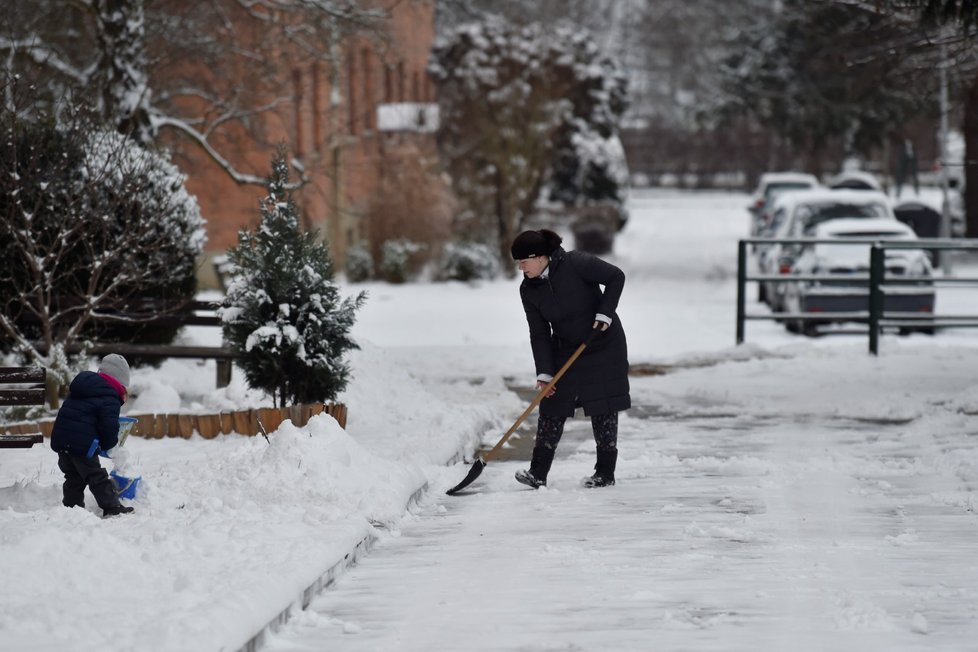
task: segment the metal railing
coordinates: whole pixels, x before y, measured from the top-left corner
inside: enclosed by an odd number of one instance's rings
[[[738,241],[736,344],[742,344],[745,339],[745,324],[748,320],[841,321],[866,323],[868,327],[869,353],[878,355],[880,334],[884,328],[978,327],[978,313],[966,315],[944,315],[885,311],[884,306],[887,285],[907,285],[907,279],[886,279],[885,252],[889,249],[916,249],[930,251],[978,251],[978,239],[876,240],[853,238],[816,239],[812,238],[777,239],[773,238],[749,238]],[[869,273],[845,275],[844,279],[849,282],[868,282],[868,303],[866,311],[844,312],[794,312],[746,313],[746,287],[748,282],[769,283],[776,284],[803,281],[840,281],[839,275],[827,274],[748,274],[748,245],[790,245],[839,244],[869,246]],[[946,276],[933,275],[930,279],[935,287],[941,285],[978,286],[978,277]]]

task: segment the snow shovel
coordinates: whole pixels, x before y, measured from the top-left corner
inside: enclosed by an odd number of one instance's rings
[[[488,463],[498,452],[526,418],[539,404],[543,400],[598,333],[603,332],[595,328],[580,345],[547,385],[541,389],[527,408],[494,447],[484,455],[476,459],[465,478],[457,485],[445,492],[449,495],[454,495],[472,483],[482,472]]]

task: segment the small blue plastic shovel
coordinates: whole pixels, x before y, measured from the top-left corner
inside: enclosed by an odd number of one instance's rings
[[[121,498],[132,499],[136,498],[136,490],[141,478],[139,476],[131,478],[117,474],[115,470],[110,472],[110,476],[116,485],[118,494]],[[137,420],[136,418],[119,416],[119,441],[118,446],[123,446]]]

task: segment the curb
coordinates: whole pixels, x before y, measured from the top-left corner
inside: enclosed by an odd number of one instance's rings
[[[291,619],[293,613],[307,609],[315,597],[334,583],[349,568],[354,565],[369,552],[378,539],[375,534],[370,533],[365,536],[340,560],[331,566],[302,591],[301,595],[282,610],[271,620],[263,626],[242,646],[237,648],[237,652],[257,652],[265,645],[268,634],[276,632]],[[405,506],[405,512],[417,503],[428,490],[428,485],[426,481],[423,486],[413,492]]]
[[[257,652],[266,644],[268,635],[276,632],[289,621],[294,613],[305,610],[317,595],[328,588],[349,568],[353,566],[368,553],[379,538],[371,532],[365,536],[348,552],[342,558],[320,574],[318,578],[303,590],[300,596],[289,604],[263,626],[241,646],[237,648],[237,652]],[[421,497],[428,491],[429,486],[426,481],[422,486],[414,491],[405,504],[404,513],[420,501]],[[465,451],[474,441],[477,446],[478,437],[473,437],[473,441],[461,446],[443,465],[450,466],[465,459]]]

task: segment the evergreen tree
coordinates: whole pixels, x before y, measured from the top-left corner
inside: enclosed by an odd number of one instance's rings
[[[243,355],[240,361],[250,385],[270,392],[282,407],[290,400],[295,403],[332,400],[346,387],[351,369],[343,358],[347,351],[358,348],[350,336],[356,310],[363,305],[365,292],[342,300],[335,283],[333,266],[326,243],[318,242],[316,232],[300,232],[297,208],[292,198],[284,151],[273,160],[267,195],[260,203],[261,223],[255,232],[239,232],[239,244],[229,252],[229,258],[236,271],[221,311],[224,336],[231,346]]]

